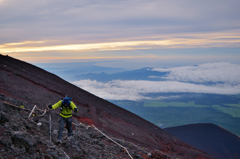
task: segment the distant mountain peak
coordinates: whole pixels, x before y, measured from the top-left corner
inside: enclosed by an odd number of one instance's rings
[[[145,67],[141,69],[147,70],[150,71],[154,68],[149,67]]]

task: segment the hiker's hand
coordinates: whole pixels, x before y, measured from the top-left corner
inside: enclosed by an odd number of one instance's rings
[[[74,108],[74,112],[77,113],[77,108]]]
[[[50,103],[48,106],[49,109],[52,109],[52,105]]]

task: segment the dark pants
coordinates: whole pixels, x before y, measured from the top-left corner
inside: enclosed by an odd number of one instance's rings
[[[73,117],[65,118],[64,119],[61,115],[60,117],[59,124],[60,124],[60,128],[58,132],[58,137],[56,138],[62,141],[64,127],[66,122],[66,124],[68,132],[68,136],[72,136],[72,125]]]

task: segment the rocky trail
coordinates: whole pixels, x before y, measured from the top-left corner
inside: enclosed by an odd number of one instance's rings
[[[55,158],[53,159],[62,158],[88,158],[92,159],[103,158],[109,159],[120,158],[150,158],[149,150],[146,148],[138,146],[130,142],[120,139],[110,138],[116,142],[115,143],[102,134],[100,130],[99,131],[92,126],[82,122],[78,120],[77,133],[76,132],[75,121],[73,125],[73,132],[74,134],[71,140],[67,140],[67,131],[65,128],[63,143],[58,145],[56,144],[58,129],[58,119],[59,113],[56,111],[51,111],[51,137],[52,142],[50,142],[49,111],[42,116],[38,116],[37,114],[42,114],[42,112],[36,110],[30,117],[28,117],[30,113],[28,106],[24,106],[25,109],[21,109],[22,102],[10,97],[5,96],[1,99],[0,106],[0,149],[0,158],[30,158],[28,159],[37,158],[41,159],[44,158]],[[162,155],[161,158],[167,158],[167,155]]]

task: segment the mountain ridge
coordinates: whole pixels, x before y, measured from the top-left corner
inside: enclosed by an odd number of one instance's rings
[[[170,72],[165,72],[153,71],[151,67],[145,67],[140,69],[135,70],[120,72],[116,73],[108,74],[104,72],[100,73],[92,73],[77,75],[75,75],[73,79],[76,80],[83,80],[87,79],[92,80],[96,80],[102,82],[106,82],[114,80],[145,80],[158,81],[165,80],[160,78],[160,77],[163,77],[165,75],[169,73]],[[149,76],[154,76],[159,77],[159,78],[149,78]]]
[[[188,143],[208,153],[214,157],[220,159],[226,159],[224,158],[233,159],[240,158],[240,137],[221,127],[214,124],[209,123],[206,123],[202,124],[190,124],[186,125],[167,128],[163,129],[166,131]]]

